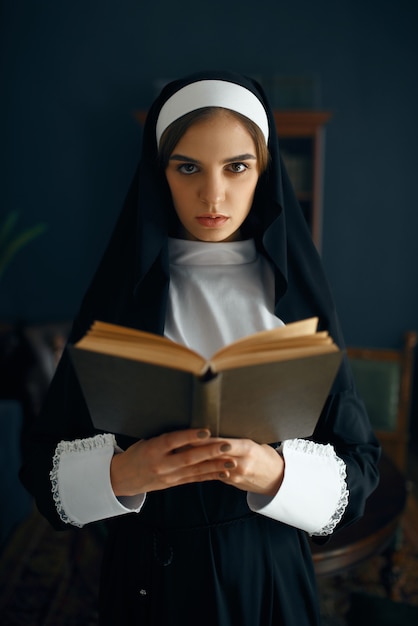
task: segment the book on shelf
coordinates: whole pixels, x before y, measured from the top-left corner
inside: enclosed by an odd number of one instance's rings
[[[99,430],[139,438],[148,438],[170,431],[188,428],[209,428],[213,436],[249,438],[261,443],[270,443],[298,437],[309,437],[313,432],[341,362],[342,354],[326,331],[317,331],[318,318],[311,318],[247,336],[219,349],[208,361],[196,352],[165,337],[117,325],[96,321],[82,339],[69,348],[74,367],[94,425]]]

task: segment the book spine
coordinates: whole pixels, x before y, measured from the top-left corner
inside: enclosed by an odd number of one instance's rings
[[[220,395],[222,374],[219,374],[209,380],[195,379],[194,382],[192,406],[192,413],[191,428],[208,428],[211,432],[212,436],[219,436],[220,424]]]

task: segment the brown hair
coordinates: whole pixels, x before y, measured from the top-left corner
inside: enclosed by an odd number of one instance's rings
[[[259,172],[260,175],[266,170],[269,162],[269,155],[264,136],[260,128],[251,120],[245,116],[237,112],[219,107],[205,107],[193,111],[182,116],[169,125],[162,134],[159,146],[159,158],[162,168],[166,169],[170,157],[181,138],[192,125],[200,121],[214,116],[220,111],[225,111],[240,122],[248,132],[254,141]]]

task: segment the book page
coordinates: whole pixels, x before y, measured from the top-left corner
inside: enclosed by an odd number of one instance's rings
[[[225,353],[210,361],[210,369],[215,373],[219,373],[231,369],[235,369],[252,365],[258,365],[264,363],[269,363],[287,361],[306,358],[317,355],[321,355],[339,351],[338,347],[331,340],[326,343],[322,342],[316,345],[308,345],[292,347],[282,347],[265,350],[255,350],[248,354],[242,353],[238,355]]]
[[[243,367],[248,365],[296,358],[338,350],[326,331],[316,332],[318,318],[313,317],[284,326],[252,334],[238,340],[216,352],[208,362],[198,353],[163,336],[99,321],[95,321],[88,333],[76,344],[76,348],[82,349],[171,368],[175,368],[201,376],[210,368],[214,373],[227,369]]]
[[[318,323],[318,318],[315,317],[304,320],[291,323],[287,325],[264,331],[261,331],[242,338],[220,349],[212,356],[211,361],[215,360],[220,356],[227,352],[231,354],[243,352],[248,353],[255,349],[265,345],[270,346],[279,342],[296,338],[300,338],[304,342],[306,337],[315,336]]]
[[[199,375],[205,370],[206,360],[196,352],[165,337],[133,329],[96,321],[88,332],[75,346],[77,348],[149,363],[179,369]]]

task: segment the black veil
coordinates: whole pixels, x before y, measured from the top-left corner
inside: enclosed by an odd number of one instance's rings
[[[281,158],[273,114],[261,86],[253,80],[230,72],[209,71],[197,73],[171,83],[164,88],[149,110],[145,124],[141,159],[119,218],[105,253],[83,301],[72,336],[73,341],[84,333],[95,318],[141,327],[154,332],[163,332],[164,315],[159,315],[151,302],[159,290],[158,309],[164,306],[166,288],[168,284],[167,245],[169,214],[173,210],[169,191],[164,174],[159,167],[155,129],[160,110],[169,97],[189,83],[206,79],[230,81],[244,86],[257,96],[266,110],[270,127],[269,146],[271,161],[268,170],[260,177],[250,218],[255,229],[256,244],[274,265],[276,281],[276,311],[287,322],[312,315],[319,315],[321,326],[328,328],[336,341],[342,343],[336,320],[333,301],[320,259]],[[126,302],[130,302],[129,315],[126,309]],[[142,310],[145,302],[148,313]]]

